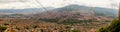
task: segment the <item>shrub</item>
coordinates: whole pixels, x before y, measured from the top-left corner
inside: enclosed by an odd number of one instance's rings
[[[80,30],[72,30],[72,32],[80,32]]]
[[[101,28],[97,31],[100,32],[119,32],[120,28],[120,20],[113,20],[110,26],[109,26],[105,28]]]
[[[0,26],[0,32],[6,30],[8,28],[6,27]]]

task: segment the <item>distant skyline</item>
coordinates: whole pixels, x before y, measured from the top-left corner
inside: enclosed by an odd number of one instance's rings
[[[81,5],[88,6],[92,7],[90,6],[95,7],[99,7],[110,8],[117,9],[118,3],[119,5],[120,0],[37,0],[45,7],[55,7],[56,8],[66,6],[72,4],[76,4]],[[37,8],[42,7],[34,0],[0,0],[0,9],[11,9],[12,8],[17,9],[30,8]]]

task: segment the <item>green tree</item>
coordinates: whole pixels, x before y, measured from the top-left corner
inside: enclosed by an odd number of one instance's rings
[[[0,32],[2,32],[8,28],[6,27],[0,26]]]
[[[72,30],[72,32],[80,32],[80,30]]]
[[[120,20],[116,19],[118,20],[113,20],[110,26],[103,28],[101,28],[97,31],[100,32],[119,32],[120,30]]]

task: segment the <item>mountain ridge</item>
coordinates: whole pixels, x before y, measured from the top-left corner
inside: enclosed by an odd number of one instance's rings
[[[84,11],[91,11],[91,10],[99,14],[102,14],[100,13],[105,14],[111,15],[114,16],[118,15],[117,14],[117,10],[115,9],[106,8],[96,7],[92,7],[84,6],[73,4],[71,5],[70,5],[58,8],[50,7],[46,7],[44,8],[49,10],[47,11],[60,11],[58,12],[63,11],[77,11],[75,10]],[[42,8],[27,8],[25,9],[0,9],[0,13],[29,13],[27,14],[31,13],[35,12],[33,13],[39,13],[44,11],[44,9]]]

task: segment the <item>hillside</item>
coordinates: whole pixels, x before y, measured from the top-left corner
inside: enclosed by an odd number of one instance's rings
[[[117,10],[115,9],[106,8],[96,7],[92,7],[82,6],[74,4],[72,5],[70,5],[63,7],[55,9],[52,10],[55,11],[86,11],[90,13],[93,13],[98,16],[106,16],[104,15],[111,16],[116,16],[117,14]]]
[[[37,13],[39,12],[39,13],[44,11],[44,9],[42,8],[27,8],[23,9],[0,9],[0,13],[12,13],[23,14],[28,13],[26,14]],[[54,7],[44,7],[48,10],[54,9]]]
[[[43,32],[49,31],[53,31],[51,32],[55,31],[64,32],[69,31],[74,32],[72,31],[87,32],[93,32],[98,31],[96,30],[100,28],[98,27],[106,26],[110,25],[109,24],[114,18],[116,14],[116,10],[114,9],[105,8],[95,7],[91,7],[76,5],[68,5],[68,6],[57,8],[52,9],[50,8],[51,9],[46,11],[48,12],[41,12],[41,10],[38,10],[41,8],[37,8],[33,9],[35,8],[25,9],[11,9],[13,10],[9,9],[11,10],[8,9],[4,10],[0,10],[1,12],[8,13],[14,13],[16,14],[2,15],[1,13],[0,18],[0,23],[1,27],[4,26],[8,28],[12,28],[11,25],[15,28],[12,29],[15,29],[21,32],[22,31],[26,30],[29,31],[35,31],[33,30],[37,31],[35,30],[40,31],[45,31]],[[40,13],[32,14],[18,14],[21,13],[28,13],[31,12],[38,12]],[[6,28],[3,30],[0,31],[4,31]]]
[[[90,10],[91,7],[82,6],[76,5],[71,5],[67,6],[59,8],[54,9],[47,12],[38,13],[33,15],[30,15],[30,17],[37,18],[35,19],[49,22],[55,22],[60,23],[58,22],[67,23],[83,23],[80,21],[83,21],[90,22],[88,21],[92,22],[93,20],[98,21],[102,21],[100,22],[105,21],[106,21],[110,22],[115,16],[117,14],[113,14],[117,12],[112,12],[117,10],[112,9],[102,8],[95,7],[94,6],[95,10]],[[69,20],[70,20],[70,21],[69,22]]]
[[[84,6],[73,4],[71,5],[70,5],[58,8],[50,7],[44,7],[48,10],[47,11],[87,11],[91,13],[95,12],[94,13],[95,15],[102,16],[100,15],[105,16],[113,16],[111,17],[115,16],[116,18],[117,13],[117,9],[104,8],[98,7],[92,7]],[[24,14],[25,13],[29,14],[34,13],[40,13],[46,10],[42,9],[44,8],[26,8],[24,9],[0,9],[0,13],[7,13],[5,14],[10,13],[17,13],[18,14],[19,13]]]

